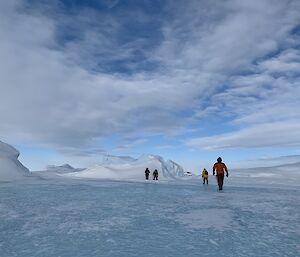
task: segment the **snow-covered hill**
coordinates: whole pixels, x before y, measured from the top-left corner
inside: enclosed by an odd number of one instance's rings
[[[83,171],[66,174],[64,175],[69,177],[86,178],[109,179],[144,179],[144,172],[146,168],[149,168],[152,173],[156,168],[159,173],[159,179],[166,179],[180,177],[184,177],[184,171],[182,167],[178,164],[170,160],[166,161],[160,156],[154,155],[143,155],[136,159],[129,157],[112,156],[106,155],[101,163],[93,167],[83,170]]]
[[[29,174],[29,170],[25,167],[22,164],[18,159],[19,155],[19,152],[13,147],[5,143],[0,141],[0,181],[11,181],[18,180],[22,179]]]

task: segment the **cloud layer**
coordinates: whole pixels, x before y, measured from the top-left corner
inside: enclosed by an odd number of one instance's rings
[[[142,138],[153,134],[172,135],[194,126],[206,130],[205,137],[191,138],[186,142],[192,146],[210,148],[283,146],[300,145],[300,118],[298,113],[300,89],[299,78],[300,73],[299,24],[300,2],[291,0],[276,2],[270,0],[250,1],[187,1],[167,1],[156,15],[150,15],[146,8],[155,8],[147,1],[142,1],[142,5],[125,8],[117,1],[106,1],[109,11],[84,6],[66,9],[60,1],[50,4],[35,5],[31,2],[14,0],[0,2],[0,72],[1,104],[0,115],[1,119],[0,132],[4,140],[11,142],[26,142],[48,145],[61,149],[67,146],[71,149],[86,148],[94,145],[97,139],[115,134],[127,137]],[[231,132],[209,131],[201,124],[216,123],[230,127]]]

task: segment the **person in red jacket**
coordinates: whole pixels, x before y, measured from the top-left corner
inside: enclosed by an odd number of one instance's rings
[[[219,190],[222,190],[223,188],[224,174],[226,171],[226,177],[230,176],[229,175],[228,170],[226,166],[222,161],[222,158],[220,157],[218,157],[217,162],[214,164],[213,169],[213,174],[214,176],[216,171],[217,183],[218,181]]]

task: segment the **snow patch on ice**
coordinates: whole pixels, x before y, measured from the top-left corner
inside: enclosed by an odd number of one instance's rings
[[[113,230],[117,228],[119,229],[130,224],[130,219],[121,217],[110,217],[112,218],[107,218],[103,220],[91,221],[85,222],[87,221],[82,221],[78,222],[78,221],[63,223],[59,225],[57,229],[62,233],[73,234],[79,233],[100,232],[107,232]]]
[[[219,244],[215,241],[211,239],[209,239],[209,242],[214,245],[217,246],[219,246]]]
[[[249,176],[254,178],[265,177],[272,177],[276,176],[276,174],[270,173],[258,173],[256,174],[250,174]]]
[[[195,229],[207,229],[212,228],[218,230],[223,230],[227,228],[232,227],[231,226],[233,222],[233,215],[232,211],[228,209],[211,208],[209,209],[193,210],[189,212],[177,215],[176,220],[176,221],[180,223],[188,226]]]
[[[2,204],[0,204],[0,220],[4,221],[13,220],[17,218],[19,218],[20,215],[15,211],[14,210],[10,210],[6,205]]]

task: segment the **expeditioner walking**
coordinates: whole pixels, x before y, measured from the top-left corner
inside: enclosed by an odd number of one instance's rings
[[[216,171],[217,183],[218,181],[219,190],[221,190],[223,189],[224,173],[225,171],[226,173],[226,177],[230,176],[229,175],[228,170],[226,166],[222,161],[222,158],[220,157],[218,157],[217,162],[214,164],[213,169],[213,174],[214,176]]]
[[[208,185],[208,171],[204,168],[202,172],[203,184],[205,184],[205,181]]]
[[[145,179],[148,180],[149,178],[150,170],[147,168],[146,167],[145,174]]]
[[[158,174],[159,174],[157,169],[156,168],[153,172],[153,180],[158,180]]]

